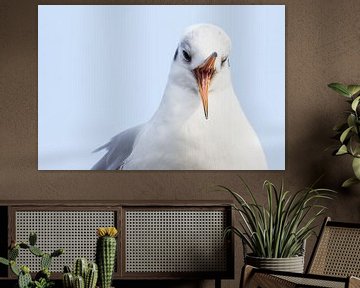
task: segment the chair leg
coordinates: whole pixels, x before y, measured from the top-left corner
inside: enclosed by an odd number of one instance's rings
[[[249,283],[250,283],[251,277],[253,273],[254,267],[253,267],[249,265],[244,265],[244,268],[243,266],[241,276],[239,288],[244,288],[248,287]]]

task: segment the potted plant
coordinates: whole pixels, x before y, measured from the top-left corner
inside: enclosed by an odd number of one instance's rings
[[[37,241],[37,237],[36,233],[30,233],[29,239],[29,243],[22,242],[16,243],[17,242],[12,242],[8,252],[8,259],[6,258],[0,257],[0,263],[5,265],[10,266],[11,271],[18,277],[18,281],[17,288],[49,288],[54,286],[54,282],[50,280],[50,266],[54,257],[58,257],[64,253],[64,249],[58,249],[50,253],[45,253],[36,245]],[[40,266],[41,270],[36,274],[33,280],[30,272],[30,268],[25,265],[19,265],[16,261],[20,253],[20,249],[27,250],[35,256],[40,258]]]
[[[244,253],[245,263],[256,267],[274,270],[296,272],[303,273],[304,263],[304,251],[305,241],[313,234],[316,226],[316,219],[325,213],[326,207],[317,203],[320,199],[332,199],[331,195],[334,191],[326,189],[305,188],[295,193],[289,191],[285,191],[283,183],[279,189],[273,184],[270,181],[266,180],[263,185],[267,195],[267,201],[266,205],[262,205],[258,202],[253,193],[243,180],[246,192],[250,197],[251,201],[246,201],[244,197],[231,189],[224,186],[218,186],[223,190],[229,192],[234,198],[237,203],[232,206],[240,216],[239,227],[232,226],[226,229],[225,234],[231,232],[240,237],[245,248]],[[246,252],[250,249],[250,253]]]
[[[339,144],[333,154],[337,156],[346,155],[350,155],[352,159],[352,167],[354,176],[350,178],[343,182],[342,187],[347,187],[356,184],[360,183],[360,109],[359,105],[360,99],[360,85],[346,85],[338,83],[332,83],[327,86],[339,94],[345,97],[351,108],[346,112],[346,121],[334,127],[334,131],[336,132],[335,138],[339,140]]]

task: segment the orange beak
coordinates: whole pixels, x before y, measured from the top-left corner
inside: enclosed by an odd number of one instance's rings
[[[215,61],[217,56],[217,52],[213,52],[203,63],[193,70],[199,88],[199,92],[202,100],[205,116],[206,119],[208,119],[208,93],[210,82],[215,72]]]

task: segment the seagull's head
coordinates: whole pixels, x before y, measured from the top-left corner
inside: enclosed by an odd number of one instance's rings
[[[229,62],[229,56],[231,45],[231,41],[228,35],[219,27],[211,24],[199,24],[188,27],[185,31],[175,52],[172,68],[172,81],[175,81],[177,85],[184,86],[185,89],[189,89],[196,92],[200,96],[204,110],[205,118],[208,119],[208,103],[209,91],[215,91],[223,88],[230,81]]]

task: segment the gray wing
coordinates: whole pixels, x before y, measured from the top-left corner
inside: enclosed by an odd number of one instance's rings
[[[143,125],[139,125],[129,129],[122,132],[115,136],[106,144],[96,149],[94,152],[97,152],[104,149],[108,151],[91,169],[94,170],[120,170],[124,162],[131,153],[133,149],[133,146],[137,136]]]

